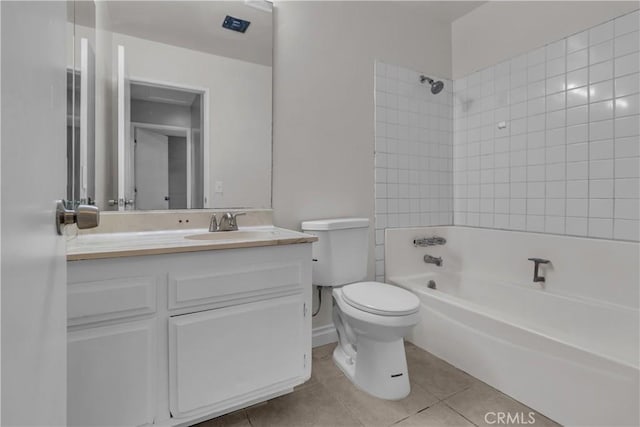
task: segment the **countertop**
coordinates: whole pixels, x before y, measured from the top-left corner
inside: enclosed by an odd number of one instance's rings
[[[254,227],[240,227],[239,232],[219,232],[209,234],[216,234],[216,240],[192,240],[185,236],[209,235],[208,229],[167,230],[159,231],[111,233],[95,234],[80,234],[70,238],[67,242],[67,261],[126,257],[215,250],[311,243],[318,240],[317,236],[271,226],[258,226]],[[244,232],[253,232],[249,236]]]

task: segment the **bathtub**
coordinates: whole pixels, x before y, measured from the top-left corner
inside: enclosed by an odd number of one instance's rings
[[[409,337],[410,341],[564,425],[591,425],[595,426],[638,425],[639,380],[637,326],[639,321],[638,310],[612,304],[548,293],[535,288],[525,288],[491,279],[451,272],[436,272],[409,276],[391,277],[387,281],[414,292],[421,300],[421,321]],[[436,290],[426,286],[430,280],[435,281]]]
[[[386,229],[385,236],[385,280],[413,292],[421,299],[420,322],[408,337],[410,341],[558,422],[565,425],[594,426],[640,426],[639,364],[640,330],[640,247],[639,243],[454,226]],[[533,265],[529,257],[547,258],[552,262],[542,267],[546,282],[533,283]],[[413,239],[433,236],[445,238],[447,244],[427,247],[414,247]],[[443,258],[442,268],[423,261],[424,254]],[[435,281],[436,289],[427,287],[430,280]]]

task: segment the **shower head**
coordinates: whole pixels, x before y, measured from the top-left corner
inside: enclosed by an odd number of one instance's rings
[[[427,76],[421,75],[420,78],[420,82],[424,84],[425,81],[429,83],[431,87],[431,91],[433,94],[437,94],[442,91],[444,87],[444,83],[441,81],[435,81]]]

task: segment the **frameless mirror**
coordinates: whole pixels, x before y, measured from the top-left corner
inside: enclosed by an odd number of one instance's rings
[[[72,45],[69,70],[69,169],[68,184],[70,200],[87,200],[106,210],[149,210],[207,208],[269,208],[271,201],[272,45],[272,22],[271,3],[263,0],[239,1],[70,1],[69,35]]]

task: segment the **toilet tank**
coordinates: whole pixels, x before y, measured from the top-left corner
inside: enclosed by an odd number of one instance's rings
[[[303,222],[301,227],[303,232],[317,236],[319,241],[312,243],[313,260],[312,281],[315,286],[339,286],[364,280],[367,275],[368,241],[369,237],[368,228],[370,221],[366,218],[342,218],[340,219],[331,219],[307,221]]]

